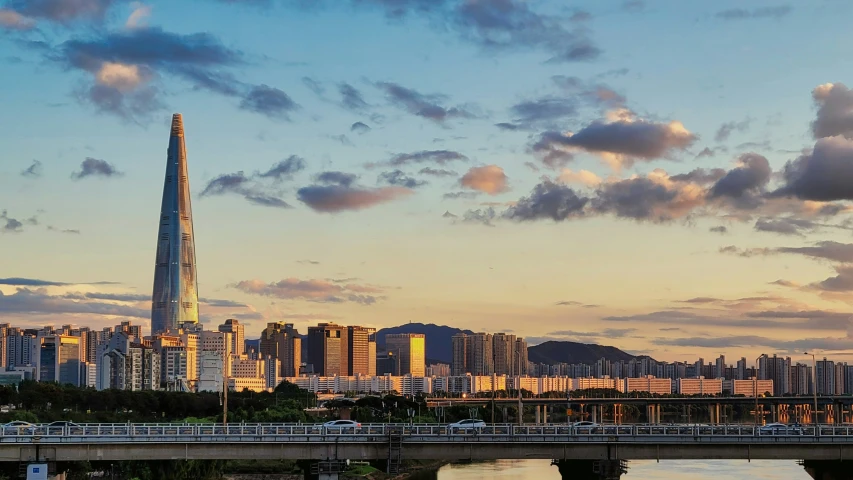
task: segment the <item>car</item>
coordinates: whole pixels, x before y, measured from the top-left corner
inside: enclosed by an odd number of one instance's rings
[[[798,425],[793,425],[781,423],[771,423],[758,428],[759,435],[803,435],[803,429]]]
[[[486,424],[483,420],[475,419],[465,419],[448,425],[448,430],[452,432],[453,431],[466,430],[472,430],[476,431],[486,426]]]
[[[331,428],[334,430],[355,429],[361,426],[361,424],[355,421],[351,420],[335,420],[324,423],[323,426],[325,428]]]
[[[572,424],[573,427],[597,427],[598,425],[597,423],[589,421],[579,421]]]
[[[48,427],[66,427],[78,426],[78,425],[70,421],[55,421],[48,424]]]
[[[22,421],[13,421],[3,425],[4,428],[9,427],[33,427],[36,426],[28,422]]]

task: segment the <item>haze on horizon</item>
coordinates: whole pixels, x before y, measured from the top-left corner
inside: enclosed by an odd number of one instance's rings
[[[302,330],[323,320],[382,328],[412,321],[523,335],[533,344],[549,339],[605,344],[664,360],[787,354],[800,359],[806,349],[841,360],[850,353],[853,311],[853,107],[850,18],[853,4],[834,1],[619,1],[426,0],[244,1],[0,0],[0,88],[5,93],[0,116],[0,241],[3,257],[0,287],[0,320],[18,325],[113,325],[126,318],[149,327],[157,221],[172,111],[184,114],[197,253],[201,320],[211,326],[237,317],[255,337],[267,321],[288,320]]]

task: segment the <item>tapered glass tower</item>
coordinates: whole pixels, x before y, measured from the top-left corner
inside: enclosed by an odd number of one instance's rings
[[[153,290],[151,327],[153,335],[178,329],[178,325],[187,322],[198,323],[198,291],[196,273],[196,262],[188,172],[183,123],[181,114],[174,114],[172,118],[171,131],[167,155],[167,161],[157,242],[156,261]]]

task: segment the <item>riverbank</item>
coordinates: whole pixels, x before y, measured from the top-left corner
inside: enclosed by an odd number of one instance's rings
[[[444,461],[414,461],[405,461],[402,466],[403,472],[397,475],[391,476],[379,470],[371,469],[370,471],[358,470],[342,474],[340,478],[347,479],[380,480],[410,480],[421,479],[424,475],[428,475],[435,472],[443,466],[449,463]],[[285,474],[257,473],[256,474],[242,473],[240,474],[225,474],[222,476],[223,480],[304,480],[304,475],[295,473]]]

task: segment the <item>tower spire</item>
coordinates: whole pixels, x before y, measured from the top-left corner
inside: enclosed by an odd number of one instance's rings
[[[182,115],[177,113],[172,116],[171,131],[167,153],[167,160],[157,243],[152,301],[152,315],[151,319],[152,335],[176,330],[181,323],[198,323],[198,296],[194,239],[187,161]]]

